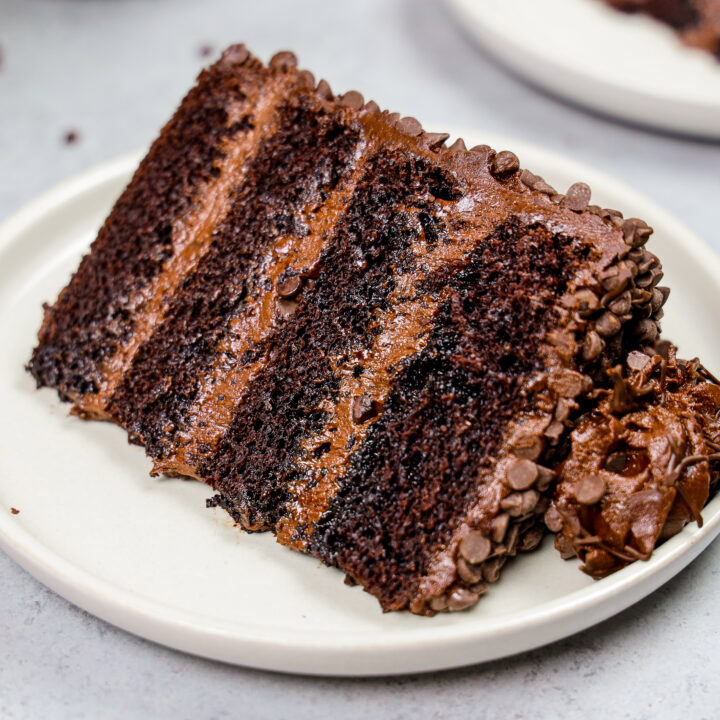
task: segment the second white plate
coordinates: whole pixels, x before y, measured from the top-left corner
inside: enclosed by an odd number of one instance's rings
[[[650,18],[638,15],[630,16],[614,10],[599,0],[448,0],[466,30],[493,54],[518,74],[558,95],[604,113],[652,127],[714,139],[720,138],[720,62],[704,51],[683,46],[672,29]]]
[[[203,507],[210,490],[201,483],[149,477],[150,464],[141,449],[127,444],[125,432],[109,424],[84,422],[69,415],[52,390],[37,391],[25,369],[41,319],[41,302],[55,299],[140,159],[134,155],[103,166],[70,181],[36,201],[0,227],[0,398],[0,546],[45,584],[86,610],[124,629],[166,645],[219,660],[275,670],[317,674],[362,675],[406,673],[459,666],[512,654],[564,637],[611,616],[655,589],[690,562],[720,532],[720,496],[705,509],[705,527],[691,526],[662,546],[648,563],[639,562],[597,583],[578,571],[575,562],[562,563],[548,538],[538,552],[520,558],[507,567],[501,581],[469,612],[425,618],[404,613],[382,614],[374,597],[343,584],[343,574],[275,544],[270,535],[246,535],[237,530],[222,511]],[[474,132],[462,132],[469,145],[483,142],[517,151],[524,165],[542,174],[561,191],[579,179],[592,184],[594,201],[649,220],[657,229],[651,247],[662,257],[673,292],[667,308],[665,328],[686,355],[700,355],[712,370],[720,370],[720,349],[714,311],[720,304],[720,261],[699,239],[661,209],[615,180],[524,143]]]

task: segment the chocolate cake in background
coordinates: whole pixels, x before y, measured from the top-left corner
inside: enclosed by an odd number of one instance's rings
[[[720,60],[720,0],[604,0],[610,5],[624,12],[645,14],[663,22],[675,30],[685,44],[711,52]]]
[[[540,545],[548,521],[563,549],[587,547],[587,529],[601,538],[595,545],[618,565],[628,556],[625,544],[644,557],[668,517],[673,529],[698,513],[706,499],[715,459],[689,459],[712,454],[717,389],[700,365],[657,354],[658,324],[668,290],[657,286],[662,276],[659,260],[644,247],[653,230],[642,221],[590,204],[590,188],[578,182],[563,195],[521,165],[513,152],[446,143],[448,135],[424,132],[418,120],[381,110],[354,90],[338,97],[306,71],[299,71],[292,53],[278,53],[266,68],[242,46],[233,46],[198,80],[139,167],[74,276],[46,314],[29,367],[39,386],[53,386],[79,417],[115,421],[153,458],[153,472],[193,477],[208,483],[217,493],[209,504],[221,506],[247,531],[273,531],[280,543],[318,557],[376,596],[383,608],[426,614],[469,607],[496,581],[506,560]],[[614,488],[629,470],[601,476],[612,507],[603,505],[604,491],[579,507],[576,459],[585,453],[609,463],[608,453],[635,452],[634,435],[618,431],[609,446],[595,437],[607,423],[635,427],[634,402],[654,423],[650,436],[675,428],[678,413],[690,416],[693,436],[673,445],[673,480],[663,498],[669,512],[652,511],[654,533],[621,545],[593,526],[614,509]],[[632,492],[639,495],[664,481],[635,474]],[[581,550],[586,568],[608,567],[610,560]],[[620,368],[629,363],[635,374],[624,380]]]

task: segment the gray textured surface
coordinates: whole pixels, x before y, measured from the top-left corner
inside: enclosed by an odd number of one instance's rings
[[[264,58],[282,46],[296,49],[304,65],[327,77],[337,90],[360,87],[368,97],[434,124],[470,125],[536,142],[619,176],[673,212],[720,250],[716,219],[720,194],[720,146],[650,133],[587,114],[537,92],[499,68],[475,49],[439,3],[414,0],[313,1],[165,0],[0,0],[0,219],[64,177],[149,142],[201,67],[200,46],[218,47],[242,39]],[[711,718],[720,711],[720,611],[720,543],[714,543],[694,564],[649,598],[619,616],[577,636],[522,656],[469,669],[416,677],[366,680],[315,679],[268,674],[199,660],[145,642],[94,619],[51,593],[0,552],[0,717],[7,720],[38,718],[351,718],[484,717]],[[68,146],[61,141],[68,129],[79,133],[79,142]]]

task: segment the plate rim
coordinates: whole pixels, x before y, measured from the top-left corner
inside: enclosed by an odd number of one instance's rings
[[[101,579],[59,555],[30,534],[7,513],[0,513],[0,548],[44,584],[77,606],[124,630],[175,649],[213,659],[267,670],[329,676],[365,676],[415,673],[469,665],[509,655],[553,642],[609,618],[654,591],[689,563],[720,533],[720,495],[705,507],[706,522],[701,530],[693,523],[661,546],[647,563],[635,563],[597,584],[589,585],[535,607],[481,624],[407,628],[401,638],[357,633],[317,638],[308,632],[286,633],[281,641],[267,638],[263,630],[253,633],[247,623],[230,624],[190,611],[177,609]],[[649,208],[649,217],[661,223],[671,235],[683,237],[684,248],[695,262],[712,263],[720,295],[720,257],[708,243],[653,201],[609,175],[557,153],[520,140],[467,128],[455,128],[452,136],[479,137],[495,147],[512,147],[522,159],[524,153],[543,166],[553,164],[596,185],[610,185],[633,205]],[[131,175],[143,153],[133,152],[100,164],[65,181],[35,198],[0,225],[0,253],[12,245],[19,233],[47,215],[76,200],[103,183]],[[485,642],[496,647],[492,652],[478,652]],[[403,657],[420,647],[424,652],[421,657]],[[529,642],[522,634],[536,632],[535,639]],[[424,656],[436,652],[436,660],[427,660]],[[378,652],[383,652],[383,662],[377,663]],[[284,659],[276,661],[279,651]]]

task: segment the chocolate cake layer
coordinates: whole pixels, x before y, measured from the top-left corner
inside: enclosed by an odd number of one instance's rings
[[[198,396],[205,389],[204,376],[213,364],[222,361],[222,374],[247,358],[218,348],[231,331],[231,323],[241,321],[273,284],[269,276],[290,263],[280,253],[295,247],[300,251],[311,232],[311,217],[302,212],[311,202],[319,207],[351,168],[359,140],[359,131],[344,123],[341,111],[326,112],[308,93],[292,94],[276,111],[278,128],[263,140],[246,169],[242,185],[234,188],[229,211],[212,233],[211,246],[194,271],[186,278],[172,302],[164,320],[139,352],[110,403],[110,414],[133,434],[154,458],[166,458],[170,453],[178,427],[184,426]],[[276,313],[268,322],[281,325],[283,313]],[[179,336],[185,340],[178,346]]]
[[[658,259],[644,247],[652,231],[644,222],[590,204],[590,188],[578,182],[563,195],[521,165],[513,153],[457,142],[446,148],[447,135],[424,132],[418,121],[382,111],[355,91],[339,96],[297,67],[294,55],[280,52],[266,68],[237,45],[198,81],[119,201],[81,268],[47,315],[30,367],[40,383],[54,385],[83,417],[111,419],[123,426],[154,460],[154,472],[197,477],[219,492],[215,499],[245,530],[272,530],[280,542],[336,566],[378,598],[383,608],[427,614],[470,607],[494,580],[509,557],[538,546],[555,486],[555,468],[572,450],[567,434],[613,388],[613,368],[635,351],[654,352],[666,290],[656,287],[663,274]],[[210,153],[207,172],[185,170],[181,132],[190,116],[201,126],[189,132]],[[148,176],[174,172],[155,193]],[[155,228],[162,222],[169,228],[162,246]],[[94,319],[77,313],[81,298]],[[204,117],[198,107],[222,108]],[[114,308],[126,319],[119,332]],[[119,266],[112,274],[106,256]]]
[[[273,109],[273,100],[284,95],[297,77],[286,77],[282,71],[264,68],[240,46],[202,74],[143,161],[74,276],[53,307],[46,306],[40,341],[28,366],[39,384],[56,387],[64,399],[74,400],[77,414],[107,419],[106,404],[128,368],[139,346],[151,335],[180,282],[209,246],[213,227],[227,210],[227,195],[242,176],[244,161],[252,154]]]

